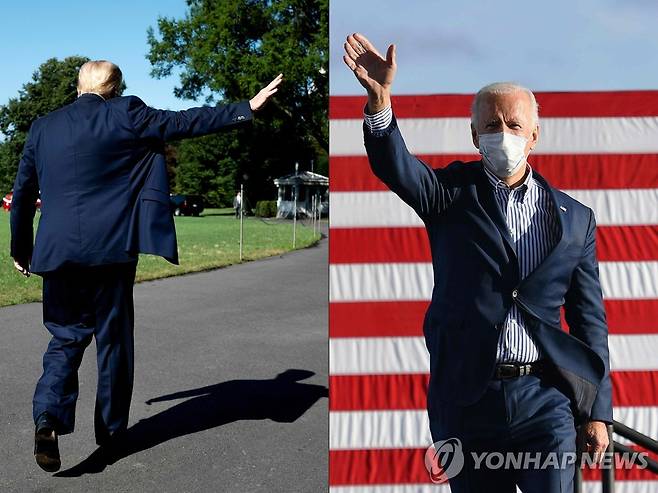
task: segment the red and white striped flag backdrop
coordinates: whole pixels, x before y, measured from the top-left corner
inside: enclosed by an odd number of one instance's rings
[[[432,282],[429,247],[421,219],[370,172],[363,144],[362,123],[363,97],[330,97],[330,486],[332,493],[399,493],[448,491],[446,486],[432,485],[423,464],[423,453],[431,442],[425,408],[429,362],[422,335],[422,318],[431,294]],[[610,333],[609,339],[615,419],[652,437],[658,437],[658,91],[625,91],[621,92],[539,93],[541,139],[529,162],[552,184],[595,210],[598,225],[597,252]],[[469,134],[471,95],[398,96],[392,104],[409,150],[436,168],[453,161],[478,159]],[[658,491],[658,477],[645,470],[617,470],[617,493],[646,493]],[[585,471],[585,492],[600,491],[600,472]]]

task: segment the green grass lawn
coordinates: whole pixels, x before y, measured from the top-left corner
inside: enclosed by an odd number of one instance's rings
[[[232,209],[208,209],[199,217],[175,217],[179,249],[180,265],[175,266],[159,257],[141,254],[137,274],[137,281],[149,280],[225,266],[239,262],[239,221],[234,218]],[[41,300],[41,277],[35,275],[25,278],[16,271],[9,253],[9,213],[0,210],[0,306],[37,301]],[[244,260],[252,260],[283,253],[292,249],[292,222],[249,217],[244,220]],[[313,244],[319,239],[318,235],[313,236],[313,230],[298,222],[296,248],[303,248]]]

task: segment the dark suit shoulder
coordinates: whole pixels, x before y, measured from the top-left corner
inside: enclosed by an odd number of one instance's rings
[[[71,111],[73,103],[68,104],[50,112],[45,115],[38,117],[32,124],[33,129],[37,129],[42,127],[50,122],[59,118],[63,116],[67,113]]]
[[[592,209],[586,205],[580,202],[566,193],[558,189],[553,188],[559,200],[574,212],[587,216],[591,213],[593,213]]]
[[[107,102],[114,107],[121,108],[125,110],[129,110],[141,107],[147,106],[143,100],[137,96],[133,95],[129,95],[127,96],[122,96],[109,99]]]
[[[434,171],[444,184],[456,187],[461,187],[475,184],[481,172],[481,165],[479,161],[472,161],[468,162],[458,161],[454,161],[441,168],[436,168]]]

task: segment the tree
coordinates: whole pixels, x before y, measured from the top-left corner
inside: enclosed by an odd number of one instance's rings
[[[301,169],[309,169],[313,160],[316,171],[326,172],[328,145],[328,72],[328,0],[188,0],[189,11],[182,20],[159,18],[157,24],[158,35],[152,27],[148,29],[149,59],[154,77],[160,78],[170,76],[175,68],[180,70],[180,85],[174,90],[177,97],[196,100],[204,98],[206,103],[225,102],[248,99],[280,72],[284,73],[285,80],[271,104],[258,114],[251,130],[213,136],[179,143],[176,187],[180,192],[203,193],[203,185],[214,179],[212,187],[223,186],[215,192],[217,197],[226,196],[229,188],[231,197],[245,175],[249,177],[247,186],[253,198],[271,198],[274,190],[271,180],[294,170],[294,163],[299,161]]]
[[[33,121],[50,112],[74,101],[77,96],[77,77],[80,66],[86,62],[88,58],[77,56],[70,56],[61,61],[53,57],[42,64],[34,73],[30,82],[24,84],[17,97],[9,99],[8,103],[0,107],[0,131],[5,137],[4,141],[0,143],[0,190],[5,193],[11,189],[15,177],[27,134]]]

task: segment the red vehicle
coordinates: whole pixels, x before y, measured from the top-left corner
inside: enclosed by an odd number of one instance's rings
[[[13,196],[13,192],[9,192],[2,200],[2,208],[7,211],[9,211],[11,207],[12,198]],[[41,203],[41,201],[39,197],[36,202],[36,205],[37,209],[40,209]]]

